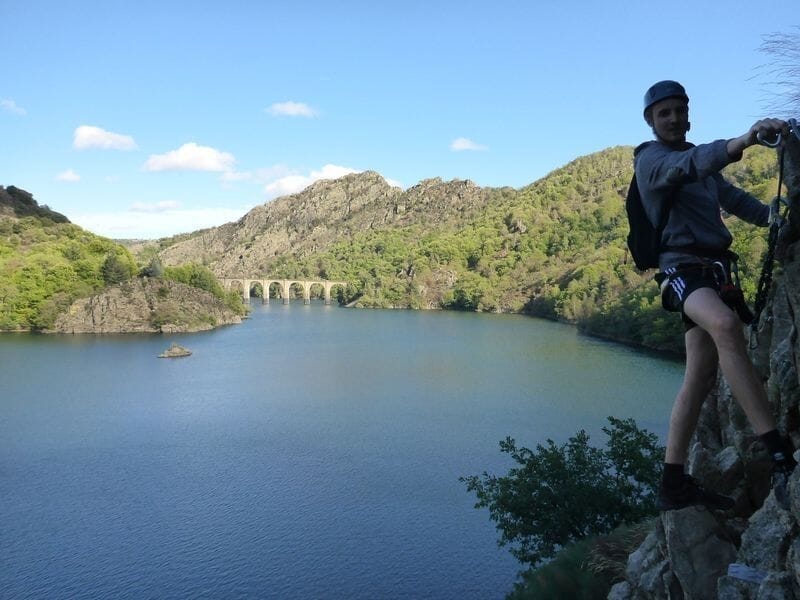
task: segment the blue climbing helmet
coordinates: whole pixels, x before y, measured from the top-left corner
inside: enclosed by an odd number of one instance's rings
[[[688,103],[689,99],[683,86],[678,82],[670,80],[663,80],[652,85],[646,92],[644,96],[644,105],[643,114],[653,105],[658,102],[668,98],[675,97],[681,98]]]

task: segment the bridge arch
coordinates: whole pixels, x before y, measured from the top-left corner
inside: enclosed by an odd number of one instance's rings
[[[272,293],[279,293],[284,304],[289,304],[293,287],[298,286],[302,290],[302,294],[305,304],[309,304],[313,287],[321,286],[325,305],[331,304],[331,290],[337,286],[346,287],[346,282],[329,281],[318,279],[310,280],[266,278],[239,278],[221,278],[221,282],[225,291],[240,290],[244,303],[249,303],[254,290],[261,291],[262,302],[268,304]]]
[[[265,287],[262,281],[258,280],[251,280],[249,287],[249,297],[258,297],[262,298],[262,302],[265,297],[265,293],[264,291]]]

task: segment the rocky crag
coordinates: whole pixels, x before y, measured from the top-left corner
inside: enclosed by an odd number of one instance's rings
[[[15,218],[20,218],[31,216],[48,219],[52,222],[57,223],[69,223],[69,220],[63,215],[52,210],[46,205],[39,205],[30,193],[14,186],[10,186],[6,187],[0,186],[0,217],[5,216]]]
[[[110,287],[99,294],[75,301],[66,312],[58,317],[51,333],[170,333],[203,331],[222,325],[240,323],[242,319],[211,293],[175,281],[145,278],[136,278],[122,284]]]
[[[614,587],[608,598],[615,600],[650,599],[790,600],[800,598],[800,468],[792,475],[790,486],[791,503],[788,510],[781,508],[770,489],[771,461],[721,378],[718,387],[706,401],[690,455],[689,470],[711,487],[734,497],[737,503],[731,514],[724,515],[693,508],[663,514],[641,546],[629,557],[625,580]],[[794,209],[780,237],[777,254],[778,264],[770,298],[757,335],[750,343],[754,363],[765,378],[770,400],[782,431],[788,434],[796,448],[800,447],[800,386],[797,379],[800,362],[800,210]],[[789,202],[794,207],[800,206],[800,139],[791,138],[786,146],[785,167]]]
[[[220,277],[264,272],[271,259],[288,254],[303,256],[323,250],[338,240],[349,237],[355,232],[392,226],[399,227],[412,223],[423,222],[442,224],[450,222],[467,222],[478,215],[502,190],[482,188],[467,179],[445,182],[438,178],[426,180],[405,191],[391,186],[376,172],[368,171],[332,180],[318,181],[299,193],[282,197],[253,209],[236,222],[191,234],[164,249],[160,254],[163,264],[172,265],[194,262],[205,264]]]

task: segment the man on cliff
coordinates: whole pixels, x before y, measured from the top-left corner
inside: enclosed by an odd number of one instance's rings
[[[775,119],[765,119],[757,122],[742,136],[695,146],[685,140],[690,127],[688,109],[689,99],[683,87],[675,81],[661,81],[648,88],[644,98],[644,117],[657,139],[643,144],[635,150],[634,167],[643,207],[654,228],[663,223],[657,280],[661,285],[663,306],[666,310],[681,313],[685,329],[686,366],[684,381],[674,403],[670,420],[663,477],[656,507],[663,511],[698,505],[724,510],[734,507],[733,499],[704,488],[684,471],[690,440],[697,424],[702,404],[715,382],[718,363],[736,400],[773,458],[773,483],[778,500],[785,504],[787,479],[796,464],[790,448],[779,435],[764,388],[747,354],[741,321],[749,316],[735,277],[735,254],[727,251],[733,238],[720,217],[723,210],[755,225],[767,226],[771,209],[749,194],[725,181],[719,171],[729,164],[740,160],[745,149],[758,143],[758,136],[772,136],[788,128],[785,122]]]

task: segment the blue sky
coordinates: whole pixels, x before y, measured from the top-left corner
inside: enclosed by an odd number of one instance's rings
[[[378,171],[388,182],[406,188],[430,177],[469,179],[480,185],[523,187],[575,158],[616,145],[635,145],[651,136],[641,116],[642,93],[652,82],[669,77],[683,82],[691,96],[692,141],[699,142],[739,135],[770,109],[769,97],[780,91],[765,68],[773,58],[759,50],[767,34],[797,32],[796,0],[675,0],[668,2],[581,0],[370,2],[174,1],[0,0],[0,185],[20,187],[92,232],[116,238],[154,238],[237,220],[252,207],[303,188],[315,179],[366,170]]]

